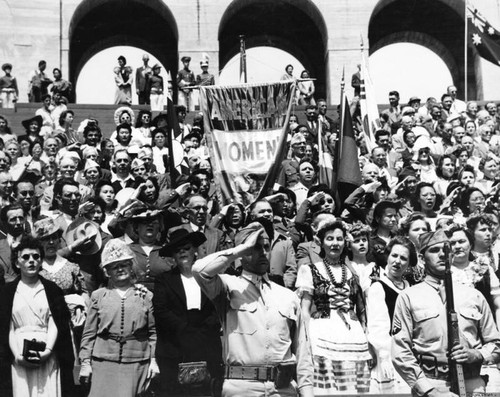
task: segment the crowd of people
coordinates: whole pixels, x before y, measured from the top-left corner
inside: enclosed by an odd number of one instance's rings
[[[389,93],[390,107],[380,114],[381,125],[371,143],[364,132],[356,96],[352,107],[362,184],[340,203],[338,193],[320,181],[318,135],[321,130],[324,149],[335,155],[339,122],[328,113],[327,100],[313,98],[314,86],[305,81],[297,99],[306,106],[304,114],[292,113],[287,127],[289,151],[272,192],[244,207],[240,202],[219,202],[201,115],[190,125],[185,121],[195,80],[187,56],[178,75],[181,103],[175,108],[181,133],[178,138],[191,173],[174,178],[169,161],[167,115],[143,110],[137,116],[129,106],[132,70],[120,56],[116,74],[118,108],[115,113],[116,130],[104,139],[98,120],[89,118],[76,128],[62,88],[49,92],[42,62],[31,93],[42,105],[30,119],[23,121],[24,133],[0,115],[0,284],[0,395],[29,396],[136,396],[154,392],[158,395],[291,396],[379,393],[412,393],[418,396],[443,396],[450,384],[448,358],[463,365],[467,393],[485,393],[487,374],[492,382],[499,378],[500,346],[500,243],[500,112],[493,101],[480,110],[476,102],[461,103],[454,85],[438,100],[430,97],[422,107],[420,98],[412,97],[404,107],[396,90]],[[448,261],[452,271],[461,340],[450,353],[447,343],[447,319],[441,283]],[[137,90],[140,100],[156,108],[164,91],[157,65],[150,68],[146,56],[136,73]],[[208,59],[200,63],[207,75]],[[213,83],[213,77],[203,76],[203,82]]]

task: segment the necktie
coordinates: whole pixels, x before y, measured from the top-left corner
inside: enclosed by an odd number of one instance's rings
[[[446,304],[446,292],[444,284],[444,281],[441,281],[438,288],[438,292],[440,296],[443,303],[444,304]]]
[[[266,301],[267,302],[268,301],[270,292],[270,288],[268,284],[265,279],[261,277],[258,283],[260,292],[264,305],[267,305]]]

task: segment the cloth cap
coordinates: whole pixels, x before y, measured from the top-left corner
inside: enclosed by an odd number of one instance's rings
[[[73,151],[67,151],[61,158],[59,162],[59,165],[60,167],[68,162],[72,162],[76,165],[78,165],[80,161],[81,160],[79,154]]]
[[[292,146],[299,143],[304,143],[307,141],[302,133],[296,133],[292,138],[290,143]]]
[[[259,230],[264,230],[264,228],[262,224],[258,222],[252,222],[244,228],[239,231],[236,235],[235,238],[235,246],[237,246],[244,243],[249,236],[253,233]]]
[[[153,70],[156,69],[160,68],[161,70],[161,65],[158,63],[156,63],[152,68]]]
[[[444,230],[441,229],[434,232],[430,232],[424,233],[419,236],[419,241],[420,253],[424,253],[428,248],[434,245],[441,243],[446,243],[450,241]]]
[[[415,109],[413,107],[409,106],[406,106],[402,109],[401,113],[403,116],[409,114],[415,114]]]
[[[133,170],[142,166],[144,166],[144,161],[138,158],[136,158],[132,161],[131,165],[131,169]]]
[[[99,164],[96,162],[90,159],[87,159],[85,162],[84,173],[90,169],[91,169],[95,168],[99,170],[100,168]]]
[[[420,102],[421,100],[422,99],[416,96],[413,96],[409,99],[408,103],[411,104],[413,102]]]
[[[12,69],[12,64],[10,63],[4,63],[2,66],[2,70],[5,71],[7,69]]]
[[[101,257],[101,267],[105,268],[104,267],[110,264],[121,261],[130,260],[134,260],[134,254],[128,245],[122,239],[110,239],[104,247]]]
[[[191,61],[191,57],[189,56],[183,56],[181,59],[182,62],[189,62]]]

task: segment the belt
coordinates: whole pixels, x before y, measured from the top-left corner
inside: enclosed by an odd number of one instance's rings
[[[433,379],[449,381],[450,373],[450,369],[448,363],[441,363],[436,360],[434,361],[426,359],[420,359],[419,362],[420,366],[426,377]]]
[[[450,377],[450,368],[448,362],[439,361],[435,356],[425,354],[427,355],[417,355],[417,359],[420,366],[426,377],[433,379],[449,381]],[[465,380],[475,378],[480,376],[480,366],[476,368],[475,366],[467,365],[462,365]]]
[[[276,378],[277,374],[277,366],[225,366],[225,378],[228,379],[253,380],[262,381],[270,381],[274,382]]]
[[[127,341],[134,340],[138,340],[138,341],[147,339],[147,335],[141,335],[143,334],[136,335],[132,334],[128,335],[122,335],[109,333],[107,334],[102,334],[97,336],[105,340],[111,339],[119,343],[124,343]]]

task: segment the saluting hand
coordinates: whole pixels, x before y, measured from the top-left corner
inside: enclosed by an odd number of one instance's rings
[[[250,254],[254,248],[257,244],[260,237],[264,232],[264,229],[259,229],[251,234],[241,246],[243,248],[241,251],[241,255],[245,256],[246,255]]]

